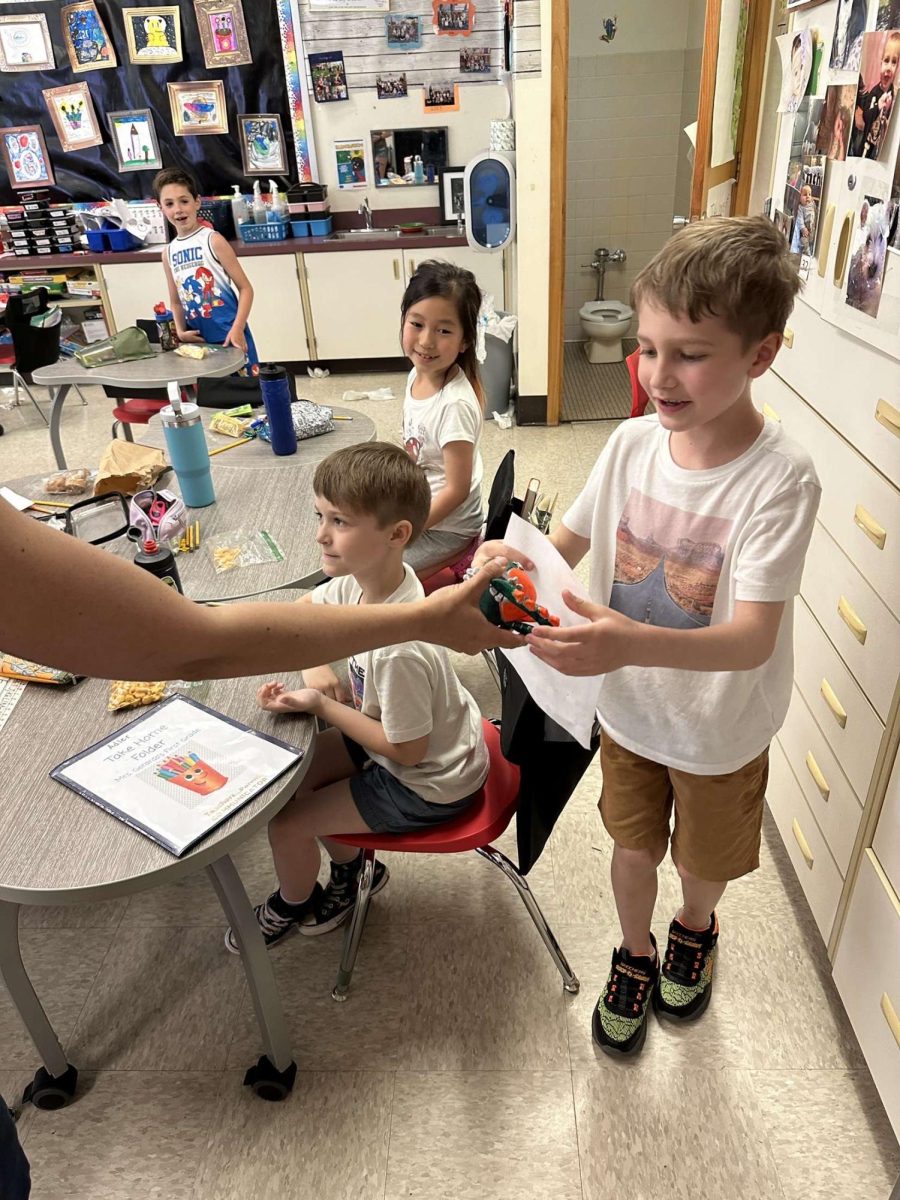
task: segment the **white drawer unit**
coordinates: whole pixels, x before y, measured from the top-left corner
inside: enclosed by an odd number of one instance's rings
[[[756,402],[768,415],[781,420],[787,433],[806,448],[815,463],[822,486],[822,495],[818,518],[892,612],[900,618],[900,492],[878,473],[839,435],[824,422],[800,397],[769,371],[755,383]]]
[[[835,982],[895,1133],[900,1137],[900,903],[874,852],[870,848],[863,856],[834,963]]]
[[[821,730],[860,799],[864,802],[884,727],[877,714],[801,598],[796,601],[794,628],[795,680]]]
[[[874,850],[883,869],[888,877],[895,892],[900,896],[900,757],[895,762],[878,821],[873,842]]]
[[[824,321],[808,304],[798,300],[788,322],[791,345],[785,344],[775,360],[773,371],[798,392],[835,428],[889,479],[900,480],[900,364],[893,358]]]
[[[805,565],[801,593],[822,627],[883,721],[887,721],[900,669],[900,622],[884,604],[821,524],[816,522]]]
[[[812,815],[799,785],[777,739],[770,746],[770,766],[767,802],[823,939],[828,942],[843,884],[842,876]]]
[[[863,809],[862,804],[850,784],[809,709],[800,691],[795,686],[787,717],[777,739],[842,875],[846,876]]]

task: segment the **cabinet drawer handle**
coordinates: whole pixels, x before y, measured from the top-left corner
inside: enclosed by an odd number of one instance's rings
[[[842,287],[848,259],[851,239],[855,216],[854,210],[850,210],[846,214],[842,223],[838,239],[833,272],[833,283],[838,289]]]
[[[805,760],[805,764],[813,780],[824,801],[828,801],[830,794],[830,789],[816,761],[812,752],[808,750]]]
[[[781,423],[781,418],[777,413],[768,403],[764,403],[762,410],[764,416],[776,422]]]
[[[895,1010],[887,993],[883,993],[880,1002],[880,1007],[890,1029],[899,1047],[900,1045],[900,1018]]]
[[[827,680],[823,677],[820,687],[820,692],[825,701],[841,728],[845,728],[847,723],[847,712],[840,703],[835,693]]]
[[[900,410],[890,404],[885,399],[880,399],[876,405],[875,416],[876,420],[896,436],[900,437]]]
[[[829,204],[826,211],[824,220],[822,224],[819,241],[822,248],[819,253],[818,272],[819,276],[825,278],[828,252],[827,248],[830,245],[835,214],[835,204]]]
[[[783,344],[785,348],[790,349],[793,347],[794,337],[794,333],[792,329],[786,327],[783,332]]]
[[[884,549],[886,538],[886,531],[874,518],[863,505],[857,504],[854,511],[854,522],[879,549]]]
[[[867,636],[867,628],[845,597],[841,595],[838,603],[837,610],[840,616],[860,644],[865,644]]]
[[[814,857],[796,818],[792,820],[792,833],[796,841],[802,855],[809,869],[812,869],[814,864]]]
[[[393,259],[393,268],[394,276],[395,280],[400,280],[401,276],[400,269],[400,263],[398,259]]]

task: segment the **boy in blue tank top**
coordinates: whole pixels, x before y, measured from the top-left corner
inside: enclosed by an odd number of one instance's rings
[[[163,264],[167,279],[170,303],[180,341],[233,346],[243,351],[247,358],[246,373],[257,374],[259,361],[252,335],[247,325],[254,290],[226,238],[199,221],[200,197],[198,185],[189,173],[180,168],[166,168],[159,172],[153,181],[153,191],[165,216],[175,231],[175,236],[163,253]]]

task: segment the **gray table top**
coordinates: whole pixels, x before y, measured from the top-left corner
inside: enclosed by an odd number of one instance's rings
[[[202,410],[202,417],[208,446],[211,452],[225,446],[233,447],[219,455],[213,454],[211,461],[215,470],[220,466],[239,469],[293,470],[301,466],[316,465],[325,457],[338,449],[375,439],[375,425],[371,418],[362,413],[341,407],[330,406],[335,416],[353,418],[336,420],[334,430],[326,434],[299,441],[295,455],[275,456],[270,444],[257,438],[236,446],[233,438],[210,431],[209,426],[215,410]],[[159,416],[153,416],[149,422],[143,435],[139,440],[141,444],[165,450],[164,431]],[[257,415],[264,415],[264,409],[257,409]]]
[[[210,352],[204,360],[185,358],[173,352],[162,352],[158,346],[152,346],[154,357],[93,368],[85,368],[73,357],[61,357],[56,363],[37,369],[33,374],[34,381],[43,386],[53,387],[65,384],[89,385],[163,387],[170,382],[185,384],[191,383],[202,377],[215,377],[233,374],[245,363],[245,355],[235,348],[209,347]]]
[[[68,689],[29,684],[0,733],[0,777],[4,782],[0,812],[0,899],[19,903],[52,904],[110,898],[175,880],[229,853],[280,809],[296,789],[312,756],[306,753],[300,763],[178,860],[157,844],[61,784],[48,778],[48,772],[62,761],[107,736],[149,708],[107,713],[108,682],[88,679]],[[255,697],[258,685],[270,676],[212,682],[205,704],[237,720],[309,751],[315,735],[313,719],[303,716],[275,716],[258,708]],[[269,602],[289,602],[298,598],[298,593],[282,592]],[[284,676],[290,687],[300,685],[297,673]]]

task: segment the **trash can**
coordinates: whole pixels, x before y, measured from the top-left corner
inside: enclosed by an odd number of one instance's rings
[[[509,408],[513,371],[513,358],[512,337],[507,341],[486,332],[485,337],[486,358],[480,369],[481,379],[485,394],[485,416],[490,417],[494,412],[503,413]],[[498,310],[495,315],[501,319],[509,315]]]

